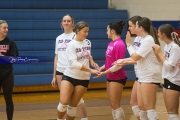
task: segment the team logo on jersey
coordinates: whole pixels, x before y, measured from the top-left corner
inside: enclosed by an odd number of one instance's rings
[[[165,57],[166,59],[169,58],[170,54],[170,53],[166,51],[165,53]]]
[[[107,50],[106,51],[106,56],[112,57],[111,56],[111,55],[113,48],[112,46],[108,46]]]
[[[9,49],[9,45],[0,45],[0,52],[2,52],[7,53],[7,52]]]
[[[58,40],[58,44],[63,43],[63,40]]]
[[[59,39],[58,44],[62,43],[61,44],[58,49],[58,51],[65,51],[67,47],[67,44],[72,40],[66,39],[64,40],[60,40]]]
[[[140,47],[141,43],[139,42],[134,42],[134,45],[138,47]]]
[[[68,44],[65,43],[61,44],[61,45],[58,49],[58,51],[65,51],[67,47],[67,45]]]
[[[89,59],[90,54],[89,53],[88,51],[90,51],[91,47],[83,47],[81,48],[76,48],[76,53],[81,52],[82,52],[80,57],[77,58],[77,60],[85,59]]]
[[[83,51],[80,58],[79,56],[77,59],[78,60],[85,59],[89,59],[90,55],[89,55],[88,51]]]
[[[87,41],[86,39],[87,45],[90,45],[90,41],[88,39]]]

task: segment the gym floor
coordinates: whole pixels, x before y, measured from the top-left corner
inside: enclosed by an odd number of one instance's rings
[[[14,115],[13,120],[56,120],[56,108],[59,101],[59,93],[60,92],[57,91],[53,92],[49,92],[31,93],[27,93],[13,94],[14,106]],[[87,108],[88,119],[91,120],[112,120],[111,109],[109,102],[107,98],[106,89],[101,89],[103,90],[88,90],[83,97],[85,101]],[[121,105],[125,113],[126,120],[136,120],[136,119],[132,112],[131,108],[129,104],[130,100],[131,91],[130,87],[123,90]],[[163,89],[159,89],[157,93],[157,98],[156,107],[159,117],[160,120],[168,120],[166,111],[163,99],[162,90]],[[2,94],[0,94],[0,120],[6,120],[5,105],[4,99]],[[76,120],[80,120],[80,119],[77,112],[77,115],[75,119]]]

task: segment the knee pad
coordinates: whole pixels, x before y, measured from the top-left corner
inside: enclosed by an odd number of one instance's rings
[[[139,109],[138,105],[134,105],[133,107],[132,105],[132,110],[135,116],[139,116]]]
[[[70,117],[72,117],[76,116],[76,107],[68,106],[67,113]]]
[[[148,120],[147,113],[146,111],[139,110],[139,112],[140,120]]]
[[[77,106],[79,106],[84,103],[84,100],[81,98]]]
[[[112,110],[112,115],[114,119],[115,120],[125,120],[125,117],[123,109],[121,107],[115,110]]]
[[[57,107],[57,110],[60,112],[65,112],[67,110],[67,106],[69,105],[64,105],[60,103],[59,104]]]
[[[179,114],[168,114],[168,120],[180,120],[179,116],[177,115]]]
[[[147,115],[149,120],[158,120],[158,116],[156,111],[154,110],[156,109],[150,109],[152,110],[147,110]]]

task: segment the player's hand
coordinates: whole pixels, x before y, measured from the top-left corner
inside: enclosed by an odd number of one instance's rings
[[[126,38],[126,40],[125,41],[127,46],[130,45],[131,45],[131,36],[129,31],[127,31]]]
[[[152,47],[153,49],[154,54],[159,55],[157,54],[161,53],[161,47],[158,45],[156,44]]]
[[[93,74],[97,74],[97,76],[100,72],[100,71],[93,69],[91,69],[90,73]]]
[[[100,71],[100,68],[98,64],[97,63],[93,63],[92,66],[92,67],[96,68],[94,69]]]
[[[99,78],[105,75],[105,72],[100,72],[100,74],[97,74],[99,75],[92,77],[95,78]]]
[[[57,86],[56,82],[56,78],[53,78],[51,83],[52,87],[56,88]]]

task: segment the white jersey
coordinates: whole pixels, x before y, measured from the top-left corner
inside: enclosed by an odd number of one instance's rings
[[[77,69],[73,69],[70,65],[70,61],[75,60],[85,66],[89,67],[89,59],[91,55],[91,42],[89,40],[85,39],[86,40],[80,41],[72,40],[69,44],[66,50],[66,53],[68,61],[68,65],[65,70],[64,73],[64,75],[68,76],[75,79],[82,80],[88,80],[90,79],[90,75],[92,75],[88,72],[82,71]]]
[[[171,82],[179,86],[180,86],[180,69],[178,67],[178,63],[180,59],[180,47],[176,44],[174,42],[174,41],[172,42],[164,47],[164,55],[166,59],[166,60],[170,66],[174,67],[174,69],[170,71],[170,70],[165,69],[164,65],[163,67],[162,72],[162,77],[167,79]]]
[[[134,48],[136,52],[139,48],[141,44],[141,41],[143,38],[139,36],[137,36],[134,41]],[[137,66],[138,65],[134,64],[134,69],[136,77],[138,77],[137,70]]]
[[[139,78],[138,81],[141,82],[156,83],[160,83],[162,82],[161,73],[161,69],[162,69],[159,62],[157,60],[155,54],[154,55],[152,48],[154,44],[155,46],[155,43],[153,37],[149,35],[146,36],[146,37],[142,39],[140,48],[135,52],[142,57],[141,59],[137,61],[137,65],[138,69],[137,73]]]
[[[56,38],[55,53],[56,54],[58,54],[58,58],[56,70],[62,73],[63,73],[67,65],[68,65],[67,62],[66,49],[70,41],[75,38],[76,35],[73,31],[72,33],[66,34],[64,33],[60,35]]]

